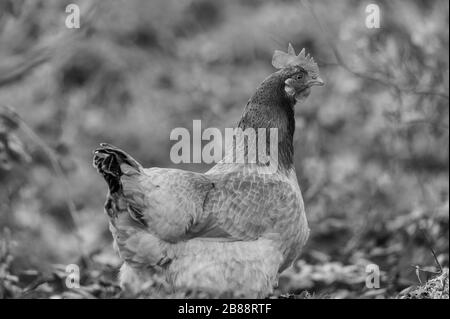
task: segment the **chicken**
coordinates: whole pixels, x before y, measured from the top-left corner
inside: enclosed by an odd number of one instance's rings
[[[115,247],[123,262],[120,281],[123,287],[136,291],[149,273],[149,269],[160,268],[164,271],[167,281],[175,289],[188,288],[219,292],[230,291],[248,297],[264,297],[271,293],[278,280],[278,274],[291,265],[299,255],[309,235],[304,206],[293,163],[293,137],[295,126],[294,105],[308,96],[313,85],[323,85],[317,64],[304,50],[296,56],[294,50],[290,44],[287,52],[275,51],[272,63],[278,70],[263,81],[247,104],[238,125],[240,129],[277,129],[277,150],[273,151],[266,135],[266,143],[239,143],[237,138],[226,150],[224,158],[205,174],[176,169],[158,168],[145,169],[127,153],[109,144],[102,144],[94,153],[94,165],[107,182],[109,190],[105,206]],[[265,148],[272,162],[248,161],[248,155],[259,147]],[[243,163],[232,159],[238,150],[245,154]]]

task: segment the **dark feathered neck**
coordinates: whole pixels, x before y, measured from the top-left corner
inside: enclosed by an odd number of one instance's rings
[[[280,72],[276,72],[263,81],[247,104],[241,118],[238,126],[243,129],[251,127],[257,130],[260,128],[278,128],[278,156],[279,166],[284,169],[290,169],[293,165],[293,137],[295,129],[295,123],[294,110],[295,100],[286,96],[284,89],[284,82],[287,78],[287,75]],[[267,145],[269,148],[269,139]]]

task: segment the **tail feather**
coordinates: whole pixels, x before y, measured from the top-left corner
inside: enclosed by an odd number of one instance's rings
[[[124,173],[122,164],[126,164],[131,169],[127,169],[127,174],[133,171],[138,173],[143,171],[143,167],[138,162],[125,152],[114,146],[103,142],[94,152],[93,165],[101,175],[102,174],[108,185],[111,194],[119,191],[123,188],[120,179]]]

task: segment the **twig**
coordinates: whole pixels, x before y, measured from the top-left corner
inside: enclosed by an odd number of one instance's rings
[[[13,115],[15,120],[17,120],[20,128],[30,137],[30,139],[44,151],[49,159],[52,166],[55,172],[60,179],[63,184],[63,188],[66,194],[66,204],[70,215],[73,222],[75,231],[74,235],[76,236],[79,250],[82,256],[85,256],[83,243],[83,239],[80,232],[80,222],[76,210],[76,206],[72,199],[72,196],[70,192],[70,186],[66,177],[56,154],[34,131],[20,116],[17,112],[15,112],[12,108],[4,106],[0,106],[0,107],[4,109],[9,113]]]
[[[82,28],[80,31],[65,28],[55,36],[50,36],[37,44],[30,51],[19,58],[19,62],[12,62],[10,61],[4,62],[5,58],[2,58],[3,62],[0,66],[0,87],[12,84],[20,80],[30,74],[35,68],[52,59],[61,48],[65,48],[68,42],[73,41],[73,39],[84,35],[86,30],[89,30],[92,26],[95,19],[95,15],[99,4],[94,1],[89,2],[82,6],[83,11],[81,14],[84,18]]]
[[[35,53],[33,58],[31,60],[25,56],[18,64],[8,69],[5,67],[0,67],[0,87],[10,84],[17,81],[21,79],[30,73],[34,69],[40,65],[44,63],[50,59],[50,51],[46,50],[39,50],[39,52]]]
[[[67,42],[85,34],[85,32],[91,28],[95,20],[98,7],[98,2],[87,0],[82,6],[83,25],[81,30],[71,30],[65,28],[55,36],[50,36],[39,43],[20,59],[20,62],[13,63],[13,68],[8,65],[12,63],[5,63],[6,67],[0,66],[0,87],[14,83],[28,75],[37,67],[48,61],[55,56],[59,49],[64,48],[67,44]],[[80,230],[80,223],[75,204],[72,199],[70,191],[70,186],[58,159],[58,157],[55,153],[14,110],[8,107],[0,106],[2,108],[16,120],[20,128],[29,136],[31,140],[43,150],[49,159],[52,166],[56,174],[63,185],[63,188],[66,194],[66,204],[74,226],[74,234],[77,240],[77,245],[81,256],[86,256],[84,249],[83,240]]]
[[[434,259],[439,269],[439,274],[443,273],[443,269],[437,257],[436,253],[428,236],[428,235],[423,228],[419,226],[419,229],[422,233],[426,243],[433,256]]]
[[[350,73],[354,75],[363,79],[378,83],[389,88],[393,88],[398,92],[402,92],[411,94],[422,95],[430,95],[440,97],[449,100],[449,95],[441,92],[437,92],[430,90],[423,90],[415,88],[405,88],[401,87],[396,83],[386,78],[380,78],[369,75],[359,71],[356,71],[349,67],[332,38],[329,32],[325,29],[310,3],[308,0],[303,0],[302,2],[309,10],[312,16],[316,22],[320,29],[326,37],[328,42],[331,47],[336,59],[338,65]]]
[[[433,126],[435,125],[442,130],[449,130],[449,126],[445,124],[441,123],[434,123],[431,121],[427,119],[414,119],[416,120],[412,120],[406,121],[402,123],[401,124],[405,126],[427,125]]]
[[[449,95],[441,92],[436,92],[431,90],[414,88],[404,88],[387,78],[381,78],[369,75],[362,72],[353,70],[345,61],[329,32],[327,32],[315,12],[314,9],[308,0],[302,0],[302,4],[309,9],[310,13],[320,29],[326,37],[328,42],[331,47],[338,65],[350,73],[360,78],[374,82],[376,82],[391,89],[395,89],[396,95],[399,100],[400,104],[402,104],[402,97],[400,93],[434,96],[449,100]],[[425,230],[419,227],[421,231],[439,269],[439,273],[443,273],[443,269],[432,246],[431,242],[426,233]],[[418,121],[412,121],[405,124],[418,124],[425,123],[427,120],[422,120]],[[418,266],[412,266],[416,268],[416,273],[420,282],[419,271],[424,271]],[[448,129],[449,126],[443,125],[442,128]]]

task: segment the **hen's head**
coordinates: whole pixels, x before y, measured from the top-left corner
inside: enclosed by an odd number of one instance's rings
[[[310,55],[305,53],[305,48],[296,56],[294,49],[290,43],[287,52],[288,53],[277,50],[275,52],[272,59],[272,64],[275,68],[280,69],[280,73],[282,74],[284,81],[284,90],[287,96],[296,100],[300,100],[305,98],[310,94],[312,86],[323,86],[325,82],[321,79],[318,66]]]

